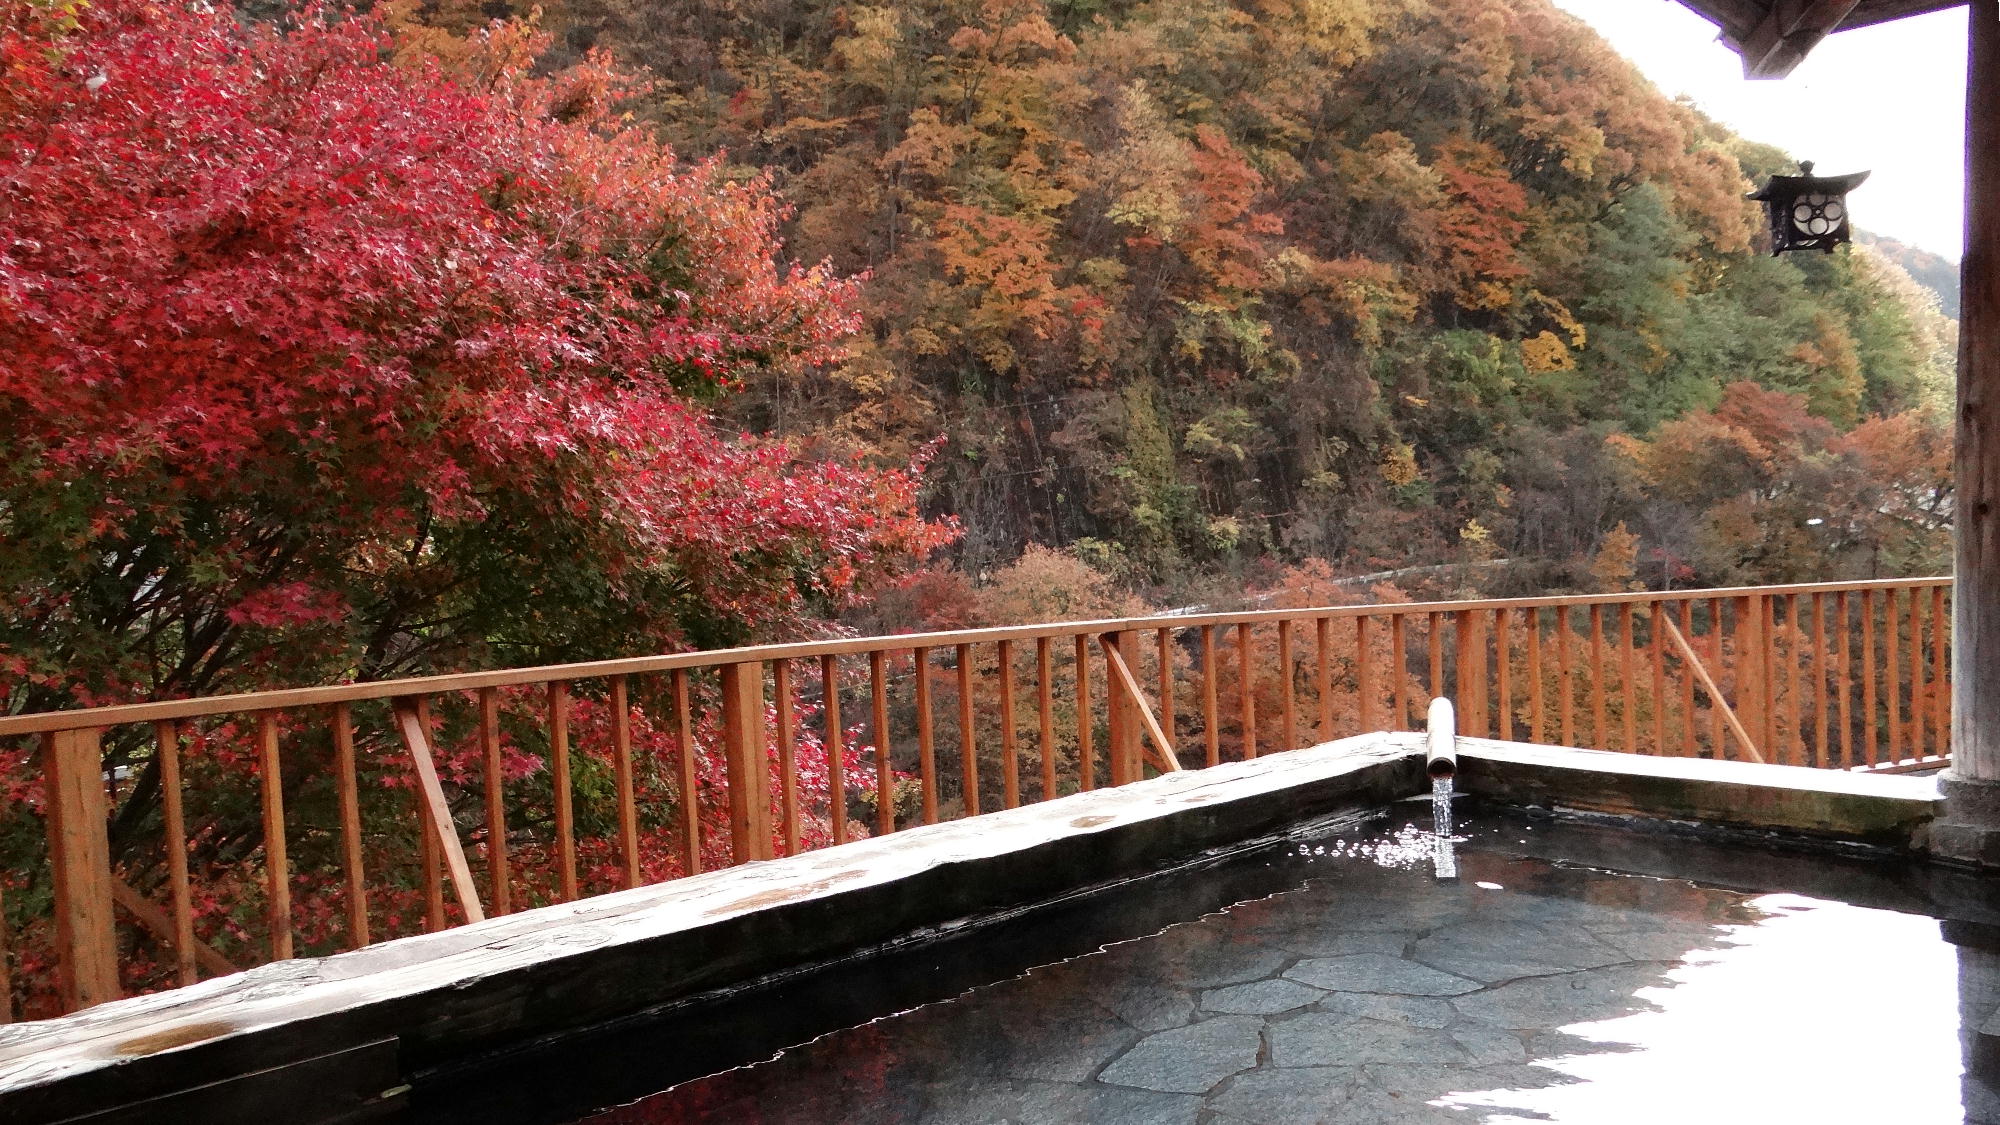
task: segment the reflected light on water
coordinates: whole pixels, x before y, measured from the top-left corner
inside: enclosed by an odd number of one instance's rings
[[[1564,1075],[1557,1086],[1451,1094],[1430,1104],[1487,1110],[1476,1118],[1487,1125],[1535,1122],[1636,1125],[1717,1121],[1770,1123],[1891,1122],[1903,1125],[1961,1122],[1956,957],[1932,919],[1782,894],[1751,900],[1768,915],[1756,924],[1730,927],[1724,948],[1695,951],[1666,974],[1675,983],[1638,992],[1655,1010],[1610,1020],[1570,1025],[1562,1031],[1606,1046],[1601,1052],[1539,1060],[1535,1065]]]

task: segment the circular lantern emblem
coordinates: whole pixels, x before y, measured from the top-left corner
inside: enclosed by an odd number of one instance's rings
[[[1794,203],[1791,214],[1792,220],[1798,230],[1810,236],[1825,236],[1838,230],[1845,215],[1844,205],[1840,197],[1817,193],[1800,196]]]
[[[1869,176],[1867,172],[1828,177],[1814,176],[1811,162],[1801,162],[1799,176],[1772,175],[1762,189],[1746,197],[1764,203],[1773,254],[1802,250],[1832,251],[1835,246],[1851,239],[1845,195]]]

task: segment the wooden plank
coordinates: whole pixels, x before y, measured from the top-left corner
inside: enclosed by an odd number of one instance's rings
[[[1107,758],[1110,786],[1123,786],[1139,779],[1143,776],[1141,743],[1143,734],[1137,715],[1137,684],[1126,682],[1132,679],[1125,655],[1137,653],[1131,632],[1114,634],[1100,634],[1097,639],[1106,662],[1105,689],[1108,739]]]
[[[884,638],[871,637],[665,654],[601,661],[420,677],[47,712],[0,717],[0,737],[114,725],[300,708],[396,697],[571,681],[582,678],[662,673],[675,669],[703,669],[747,661],[862,654],[883,646]],[[994,642],[1001,639],[1061,638],[1123,629],[1190,628],[1204,625],[1233,626],[1326,616],[1349,619],[1380,612],[1379,606],[1360,605],[1081,621],[896,635],[896,646]],[[1871,589],[1907,589],[1951,586],[1952,579],[1934,577],[1705,590],[1651,591],[1596,595],[1399,604],[1401,612],[1440,612],[1563,605],[1603,606],[1660,600],[1733,596],[1750,589],[1767,595]]]
[[[1836,616],[1838,623],[1838,646],[1836,684],[1839,720],[1841,764],[1850,769],[1860,764],[1856,746],[1852,710],[1853,673],[1852,654],[1852,629],[1848,596],[1840,592],[1836,597]]]
[[[485,818],[485,843],[488,878],[488,897],[495,915],[511,913],[511,903],[508,847],[504,792],[504,770],[499,733],[499,705],[497,689],[487,688],[478,693],[479,717],[479,735],[482,751]]]
[[[957,695],[957,710],[960,732],[961,766],[961,799],[964,815],[978,815],[980,811],[979,779],[976,744],[972,645],[960,643],[955,650],[955,660]]]
[[[1863,590],[1861,598],[1861,637],[1863,736],[1864,760],[1871,766],[1878,764],[1878,741],[1879,727],[1877,709],[1876,652],[1874,640],[1875,590]]]
[[[1040,742],[1041,800],[1046,801],[1058,796],[1056,761],[1056,739],[1053,711],[1053,681],[1051,643],[1047,638],[1037,638],[1036,643],[1038,731]],[[1210,719],[1209,726],[1211,743],[1213,747],[1213,692],[1211,675],[1209,705]]]
[[[1539,611],[1529,609],[1524,620],[1526,673],[1528,680],[1528,697],[1530,740],[1536,743],[1545,743],[1547,739],[1544,705],[1544,692],[1541,647],[1541,631]]]
[[[1829,718],[1826,694],[1828,654],[1824,595],[1815,594],[1811,596],[1812,608],[1812,662],[1810,704],[1815,731],[1812,766],[1827,767],[1829,754]]]
[[[1470,642],[1468,649],[1474,673],[1470,680],[1464,702],[1458,713],[1464,721],[1460,729],[1478,737],[1488,736],[1492,729],[1489,720],[1489,673],[1487,659],[1487,623],[1492,610],[1474,611],[1469,614]]]
[[[1675,645],[1685,663],[1698,679],[1708,696],[1715,711],[1722,715],[1737,739],[1740,749],[1752,762],[1764,762],[1763,758],[1749,732],[1738,718],[1689,641],[1671,621],[1663,617],[1668,637]],[[1724,756],[1718,745],[1717,758]]]
[[[424,907],[423,920],[425,933],[434,933],[446,929],[448,922],[443,883],[442,861],[436,842],[436,832],[429,826],[428,815],[422,795],[412,786],[410,795],[418,826],[416,842],[421,894]]]
[[[720,712],[729,795],[733,860],[735,864],[773,859],[773,834],[770,819],[770,784],[766,737],[766,711],[763,690],[764,667],[761,661],[726,665],[722,667]]]
[[[1592,670],[1591,697],[1594,731],[1593,747],[1608,750],[1606,682],[1607,667],[1604,657],[1604,638],[1602,607],[1593,605],[1589,607],[1589,661]]]
[[[1941,587],[1933,587],[1931,591],[1931,609],[1933,625],[1932,668],[1932,706],[1934,730],[1933,742],[1940,755],[1948,755],[1950,751],[1951,716],[1950,695],[1951,685],[1947,673],[1947,652],[1952,640],[1952,625],[1945,608],[1945,590]]]
[[[1786,691],[1786,715],[1791,732],[1783,738],[1782,753],[1776,760],[1785,764],[1804,764],[1808,756],[1803,723],[1803,692],[1802,669],[1805,653],[1804,645],[1806,636],[1804,602],[1795,595],[1786,602],[1790,617],[1790,633],[1784,652]]]
[[[628,889],[642,884],[637,827],[636,790],[633,766],[630,723],[631,717],[628,678],[623,674],[609,679],[609,701],[616,810],[623,886]]]
[[[63,1012],[72,1012],[116,999],[120,995],[107,824],[108,813],[101,753],[101,730],[92,728],[50,732],[43,736],[43,771],[54,904],[58,992]]]
[[[680,844],[683,869],[687,874],[699,874],[703,869],[702,847],[700,833],[698,765],[689,677],[687,669],[675,669],[670,672],[670,688],[674,701],[678,750],[676,759],[681,837]]]
[[[1483,654],[1476,651],[1474,637],[1474,612],[1462,612],[1454,615],[1454,644],[1453,653],[1457,708],[1462,728],[1469,734],[1482,737],[1486,732],[1478,723],[1477,712],[1474,707],[1474,681],[1484,677]]]
[[[1636,729],[1637,709],[1636,705],[1635,636],[1634,607],[1627,605],[1622,608],[1620,643],[1620,674],[1621,682],[1623,751],[1629,753],[1638,752]]]
[[[1411,703],[1409,691],[1410,679],[1407,666],[1406,614],[1397,613],[1391,615],[1391,670],[1396,716],[1391,729],[1402,731],[1411,729]]]
[[[1577,742],[1575,726],[1574,686],[1571,650],[1573,639],[1568,605],[1555,608],[1555,635],[1557,647],[1559,697],[1558,715],[1562,746],[1575,746]]]
[[[1278,653],[1281,719],[1281,748],[1286,750],[1298,748],[1295,719],[1294,669],[1290,621],[1283,621],[1278,624]]]
[[[1213,630],[1213,626],[1201,626],[1200,641],[1203,682],[1202,717],[1205,747],[1205,764],[1211,768],[1219,763],[1219,719],[1217,665]]]
[[[332,716],[332,732],[335,755],[335,780],[342,831],[343,865],[347,914],[348,948],[358,949],[371,943],[366,877],[364,866],[356,760],[350,703],[334,705]]]
[[[1764,661],[1764,747],[1776,747],[1778,743],[1778,598],[1761,595],[1758,599],[1758,628],[1762,632]]]
[[[1073,638],[1073,655],[1076,684],[1076,703],[1077,745],[1080,791],[1090,791],[1095,788],[1094,765],[1094,749],[1092,743],[1093,718],[1091,712],[1089,662],[1086,637],[1080,634]]]
[[[1708,601],[1711,619],[1709,640],[1711,665],[1719,676],[1726,665],[1726,655],[1724,645],[1724,599],[1714,598]],[[1723,759],[1726,755],[1723,718],[1719,707],[1711,707],[1710,742],[1715,759]]]
[[[1899,623],[1897,619],[1897,599],[1894,591],[1884,591],[1882,627],[1884,656],[1882,689],[1887,721],[1887,760],[1893,762],[1911,756],[1904,742],[1901,714],[1901,662],[1899,648]]]
[[[877,649],[869,653],[871,688],[871,717],[874,735],[877,776],[877,835],[888,835],[896,830],[894,795],[895,789],[887,692],[885,654]]]
[[[784,855],[796,855],[800,849],[800,831],[796,718],[796,704],[789,659],[772,662],[773,713],[779,761],[780,832]]]
[[[1120,645],[1109,635],[1100,635],[1099,640],[1105,653],[1111,680],[1115,682],[1114,694],[1121,694],[1129,703],[1131,712],[1154,748],[1153,763],[1162,773],[1179,772],[1181,768],[1171,740],[1147,705],[1140,687],[1125,658]],[[1133,769],[1135,781],[1138,771]]]
[[[939,818],[938,779],[935,758],[933,707],[927,646],[912,649],[914,696],[919,757],[919,775],[922,824],[938,823]]]
[[[1682,692],[1681,710],[1683,731],[1683,756],[1692,758],[1700,756],[1695,721],[1694,678],[1691,669],[1684,665],[1680,679]],[[1693,632],[1692,602],[1679,602],[1680,626],[1684,635]]]
[[[847,842],[849,837],[845,766],[846,734],[842,719],[837,657],[828,655],[820,658],[825,737],[824,744],[828,759],[830,822],[832,841],[836,845]]]
[[[1908,757],[1920,759],[1927,755],[1925,733],[1924,686],[1924,635],[1922,613],[1922,599],[1919,591],[1910,591],[1908,615],[1909,639],[1909,724]]]
[[[1242,737],[1242,757],[1247,760],[1257,758],[1256,717],[1252,664],[1251,625],[1245,622],[1237,627],[1237,650],[1238,662],[1240,729]]]
[[[1735,629],[1734,689],[1736,705],[1746,728],[1757,739],[1762,739],[1764,727],[1761,712],[1762,691],[1760,678],[1762,642],[1758,631],[1759,619],[1755,606],[1757,599],[1746,596],[1735,599],[1733,608]]]
[[[1376,693],[1372,655],[1372,618],[1367,616],[1355,617],[1355,669],[1358,709],[1358,733],[1373,732],[1380,727],[1375,711]]]
[[[485,913],[435,767],[429,735],[429,724],[418,699],[397,699],[393,706],[396,724],[415,771],[426,825],[444,860],[455,894],[468,922],[484,921]]]
[[[1335,706],[1332,684],[1331,619],[1322,616],[1314,619],[1315,635],[1315,654],[1314,687],[1318,703],[1318,739],[1323,742],[1334,738]]]
[[[570,685],[566,682],[556,682],[548,686],[548,720],[551,752],[549,764],[552,786],[560,894],[564,901],[573,901],[579,897],[573,810],[573,778],[570,759],[569,720],[571,700]]]
[[[293,938],[290,905],[290,870],[287,851],[279,741],[275,712],[258,714],[256,735],[265,862],[266,907],[271,960],[288,960],[293,955]]]
[[[212,947],[196,940],[191,928],[183,932],[177,921],[120,878],[113,877],[111,886],[114,904],[129,915],[142,927],[167,944],[174,952],[177,962],[183,961],[204,970],[212,977],[228,975],[242,970]]]
[[[1496,707],[1495,714],[1500,740],[1513,741],[1511,642],[1511,619],[1509,610],[1500,609],[1493,612],[1496,673],[1495,680]]]
[[[193,924],[180,758],[180,731],[177,723],[169,721],[157,724],[155,728],[163,818],[163,834],[168,866],[169,906],[171,916],[165,937],[171,942],[176,954],[176,977],[181,986],[197,983],[199,977]]]
[[[1649,645],[1651,668],[1653,754],[1667,755],[1665,720],[1667,704],[1664,631],[1660,625],[1666,615],[1660,602],[1648,606],[1650,641]]]
[[[1012,641],[997,641],[998,686],[1003,774],[1003,807],[1011,809],[1019,806],[1019,774]]]

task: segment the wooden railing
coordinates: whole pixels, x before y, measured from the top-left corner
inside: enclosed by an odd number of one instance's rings
[[[0,1019],[40,1016],[299,954],[314,954],[869,835],[1374,730],[1414,730],[1433,695],[1456,697],[1461,733],[1615,750],[1862,769],[1939,765],[1948,751],[1948,578],[1735,589],[1290,609],[1053,624],[815,642],[0,717],[0,739],[38,739],[41,792],[0,814],[13,927],[0,962]]]

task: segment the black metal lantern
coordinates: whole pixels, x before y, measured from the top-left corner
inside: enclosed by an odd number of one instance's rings
[[[1830,253],[1836,245],[1850,241],[1851,232],[1845,195],[1869,176],[1867,171],[1837,176],[1813,177],[1813,162],[1800,162],[1800,176],[1772,176],[1762,190],[1746,197],[1764,202],[1771,232],[1773,256],[1789,251],[1818,249]]]

